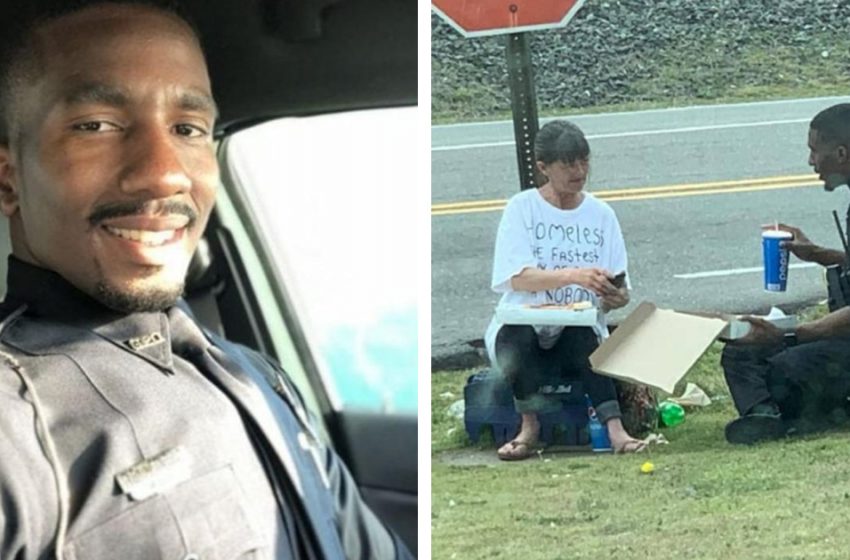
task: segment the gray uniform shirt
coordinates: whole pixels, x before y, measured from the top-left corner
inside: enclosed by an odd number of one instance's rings
[[[54,474],[57,470],[67,480],[67,534],[63,551],[67,560],[189,558],[226,560],[294,557],[293,545],[262,460],[254,448],[238,410],[224,394],[188,361],[172,353],[168,316],[163,313],[138,313],[123,317],[83,300],[60,285],[48,285],[23,314],[8,323],[0,334],[0,520],[0,558],[20,560],[51,558],[59,519],[60,501]],[[51,465],[47,437],[55,444],[57,464]],[[25,377],[40,402],[36,408]],[[39,421],[47,425],[46,435],[40,428]]]

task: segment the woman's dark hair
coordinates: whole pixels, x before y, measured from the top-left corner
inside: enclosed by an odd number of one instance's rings
[[[535,139],[534,151],[536,160],[547,165],[559,161],[569,164],[579,160],[587,160],[590,155],[589,145],[582,131],[573,123],[563,120],[556,120],[547,123],[538,132]]]

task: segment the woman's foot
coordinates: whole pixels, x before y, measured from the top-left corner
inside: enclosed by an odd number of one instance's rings
[[[608,429],[610,442],[615,453],[633,453],[642,451],[647,446],[646,442],[632,437],[625,431],[620,418],[611,418],[605,423]]]
[[[515,439],[502,446],[497,452],[497,454],[500,460],[509,461],[514,461],[527,459],[535,454],[537,447],[536,443],[527,442]]]
[[[536,414],[531,414],[523,413],[521,416],[521,426],[520,431],[515,438],[498,449],[497,454],[499,459],[508,461],[513,460],[522,460],[531,457],[536,451],[538,447],[538,441],[540,426]]]

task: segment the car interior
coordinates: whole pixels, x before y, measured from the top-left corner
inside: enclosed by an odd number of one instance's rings
[[[414,0],[189,0],[183,1],[201,34],[220,115],[215,136],[221,142],[236,131],[273,119],[417,104],[417,6]],[[417,546],[417,428],[415,415],[401,415],[333,409],[284,285],[269,278],[287,329],[310,385],[299,389],[311,392],[330,442],[348,465],[368,503],[383,520],[399,534],[414,554]],[[205,235],[193,259],[187,279],[186,298],[197,318],[209,329],[280,360],[272,340],[275,334],[266,320],[243,256],[251,250],[263,261],[263,245],[252,233],[249,212],[240,212],[253,247],[240,245],[217,211],[213,212]],[[0,226],[0,249],[9,254],[8,228]],[[5,259],[0,259],[0,292],[5,293]],[[357,181],[369,181],[369,177],[354,178],[346,188],[356,187]],[[280,186],[284,188],[309,189],[311,185]],[[14,22],[14,13],[2,16],[5,22]],[[222,174],[226,191],[228,177]]]

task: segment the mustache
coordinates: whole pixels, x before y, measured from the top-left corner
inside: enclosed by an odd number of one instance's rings
[[[121,217],[143,215],[150,215],[154,216],[179,214],[188,217],[189,221],[187,227],[193,226],[198,217],[197,211],[185,202],[175,201],[161,201],[141,200],[139,201],[130,201],[105,204],[98,207],[92,212],[88,219],[89,223],[94,227],[104,220]]]

